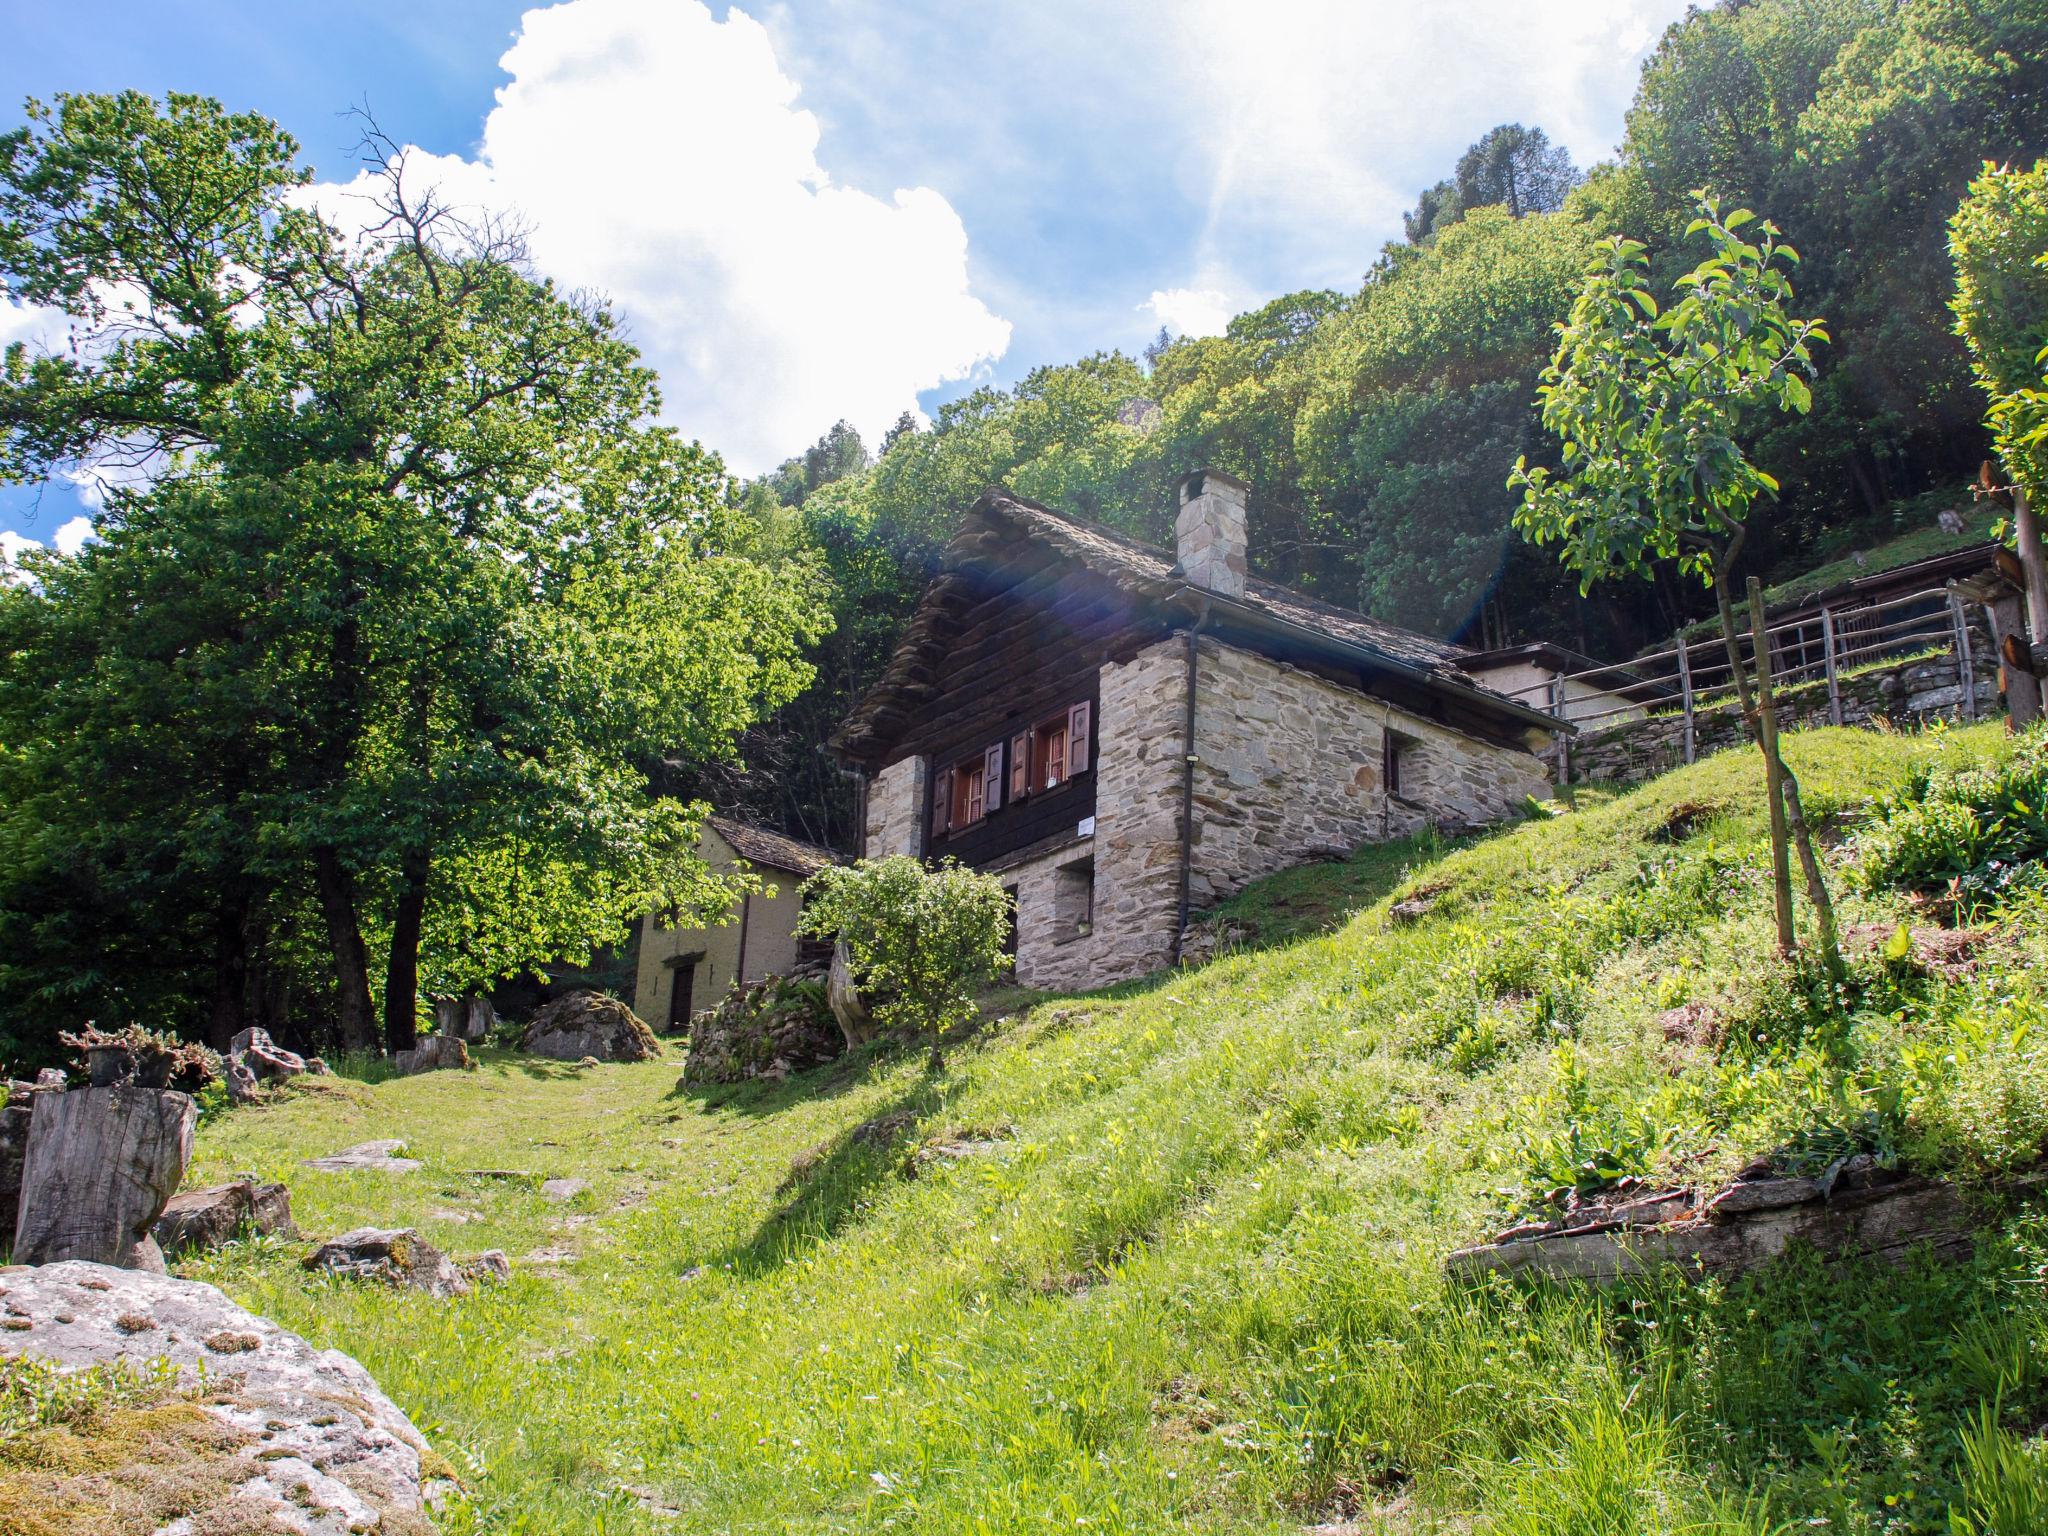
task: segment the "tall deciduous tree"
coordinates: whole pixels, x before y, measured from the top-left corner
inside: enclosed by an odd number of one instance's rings
[[[111,495],[95,545],[15,599],[1,700],[25,709],[39,692],[75,701],[62,732],[35,731],[24,712],[0,721],[9,741],[34,744],[9,767],[29,779],[83,763],[173,802],[158,818],[165,870],[199,878],[177,896],[215,906],[221,957],[212,1032],[233,1024],[236,913],[314,909],[325,932],[343,1044],[372,1043],[373,946],[382,950],[383,1040],[411,1044],[423,958],[430,977],[470,984],[613,937],[636,905],[716,897],[688,855],[692,814],[649,796],[647,770],[661,753],[713,756],[808,680],[800,649],[823,629],[814,582],[802,567],[762,568],[717,459],[654,423],[655,383],[602,305],[532,278],[516,230],[448,208],[373,129],[366,141],[375,192],[364,233],[348,235],[311,211],[292,141],[268,121],[180,95],[163,104],[132,94],[62,98],[0,141],[0,278],[13,295],[72,315],[73,344],[59,351],[10,350],[0,380],[0,473],[22,480],[112,458],[140,477]],[[182,741],[218,738],[204,775],[180,774]]]
[[[1957,274],[1952,306],[1957,331],[1969,348],[1973,375],[1988,401],[1987,417],[1995,449],[2011,483],[2016,547],[2026,576],[2029,627],[2037,645],[2048,638],[2048,557],[2044,552],[2038,507],[2048,492],[2048,160],[2027,171],[1987,165],[1950,221],[1950,247]]]
[[[1603,241],[1538,389],[1544,423],[1563,443],[1562,467],[1554,473],[1519,459],[1509,483],[1524,494],[1515,522],[1536,544],[1556,543],[1585,588],[1616,576],[1647,575],[1654,560],[1672,560],[1712,584],[1738,704],[1764,754],[1769,778],[1780,948],[1795,950],[1786,830],[1797,843],[1828,962],[1836,962],[1833,911],[1800,803],[1797,780],[1782,761],[1768,712],[1758,713],[1741,655],[1729,585],[1758,498],[1775,492],[1777,483],[1747,453],[1743,441],[1766,417],[1809,410],[1813,346],[1827,339],[1823,323],[1789,313],[1795,252],[1780,242],[1774,225],[1741,208],[1723,216],[1715,199],[1703,194],[1688,236],[1707,235],[1711,251],[1677,283],[1678,301],[1662,312],[1649,288],[1645,245],[1619,236]]]

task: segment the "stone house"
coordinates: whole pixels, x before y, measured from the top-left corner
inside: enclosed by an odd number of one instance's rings
[[[763,888],[744,896],[734,917],[719,927],[668,927],[653,913],[642,919],[633,1004],[635,1012],[661,1033],[682,1033],[695,1012],[716,1006],[729,989],[813,965],[822,970],[830,950],[794,933],[800,909],[798,890],[806,879],[839,859],[828,850],[722,816],[709,817],[699,839],[698,855],[717,874],[750,869]]]
[[[1176,553],[1139,543],[995,488],[965,516],[885,673],[833,738],[832,747],[862,774],[863,855],[955,859],[998,876],[1016,901],[1016,974],[1025,985],[1077,989],[1134,977],[1175,962],[1189,918],[1262,875],[1435,825],[1466,826],[1496,821],[1549,790],[1540,751],[1557,722],[1476,683],[1454,664],[1460,650],[1248,575],[1244,484],[1208,469],[1181,482]]]
[[[1642,719],[1649,711],[1673,703],[1676,689],[1642,679],[1625,664],[1606,664],[1551,642],[1539,641],[1453,655],[1451,663],[1487,688],[1572,722],[1614,723]]]

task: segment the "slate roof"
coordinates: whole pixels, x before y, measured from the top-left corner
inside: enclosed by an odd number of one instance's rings
[[[841,861],[841,856],[829,850],[774,832],[719,815],[711,815],[707,823],[743,858],[753,864],[807,876]]]
[[[1265,635],[1248,643],[1325,656],[1345,667],[1363,666],[1399,673],[1420,688],[1511,735],[1557,730],[1559,722],[1476,681],[1456,664],[1466,649],[1381,622],[1260,577],[1249,578],[1243,599],[1228,598],[1190,586],[1179,573],[1176,555],[992,486],[973,506],[943,554],[936,574],[882,676],[858,703],[828,744],[855,761],[868,757],[916,712],[934,666],[942,664],[949,607],[964,603],[962,577],[1014,537],[1041,544],[1131,595],[1137,607],[1167,626],[1184,624],[1199,612],[1212,611],[1218,623]]]
[[[1108,576],[1135,587],[1156,589],[1153,595],[1166,596],[1181,583],[1175,555],[997,488],[985,494],[979,509],[1005,515],[1010,521]],[[1247,579],[1245,602],[1277,617],[1369,647],[1410,663],[1434,667],[1466,654],[1466,650],[1320,600],[1283,585],[1254,576]]]

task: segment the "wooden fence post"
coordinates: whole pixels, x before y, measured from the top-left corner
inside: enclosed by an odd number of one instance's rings
[[[1832,608],[1823,607],[1820,614],[1823,643],[1823,653],[1831,722],[1838,727],[1844,724],[1844,714],[1839,684],[1836,641]]]
[[[1569,731],[1564,728],[1566,720],[1565,699],[1566,684],[1562,674],[1555,674],[1551,682],[1551,713],[1560,723],[1560,728],[1556,735],[1557,781],[1560,787],[1568,786],[1570,781],[1570,762]]]
[[[1958,678],[1962,693],[1962,706],[1965,717],[1974,721],[1978,715],[1975,698],[1974,659],[1966,609],[1960,597],[1951,590],[1949,598],[1955,629]]]
[[[1694,696],[1689,663],[1688,644],[1682,629],[1676,635],[1678,667],[1682,698],[1684,762],[1691,765],[1696,759],[1696,734]]]

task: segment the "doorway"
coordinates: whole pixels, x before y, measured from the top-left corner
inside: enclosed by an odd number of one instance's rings
[[[679,964],[674,968],[667,1031],[671,1035],[687,1032],[692,1015],[695,977],[697,961],[689,960]]]

